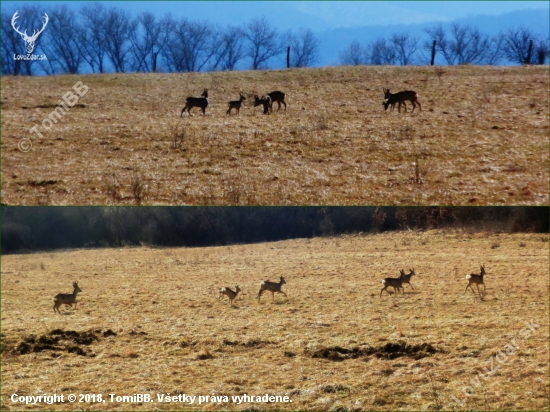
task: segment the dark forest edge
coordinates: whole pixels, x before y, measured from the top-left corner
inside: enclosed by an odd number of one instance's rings
[[[543,207],[61,207],[2,207],[1,254],[24,253],[62,249],[135,246],[146,245],[161,247],[197,247],[268,242],[299,238],[406,230],[421,230],[451,228],[461,228],[473,231],[549,233],[549,207]]]

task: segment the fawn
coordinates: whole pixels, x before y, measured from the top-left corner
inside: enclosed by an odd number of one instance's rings
[[[241,290],[237,284],[235,287],[235,291],[232,290],[228,287],[222,287],[219,292],[219,298],[220,300],[224,294],[228,297],[230,305],[233,305],[233,301],[237,296]]]
[[[483,290],[485,293],[485,286],[483,278],[486,273],[484,267],[484,265],[480,265],[480,275],[474,274],[467,275],[466,277],[469,281],[469,282],[465,290],[465,294],[469,286],[475,296],[475,292],[473,291],[472,284],[476,284],[477,290],[478,290],[478,294],[480,294],[479,288],[479,284],[483,284]]]
[[[226,117],[228,115],[230,115],[232,109],[235,109],[236,113],[236,115],[239,115],[240,109],[244,100],[246,100],[246,97],[240,93],[239,92],[240,99],[235,101],[230,101],[228,102],[229,106],[229,108],[226,113]]]

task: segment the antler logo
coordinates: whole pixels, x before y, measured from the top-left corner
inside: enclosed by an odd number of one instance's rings
[[[36,40],[45,28],[49,20],[48,16],[45,12],[44,17],[44,22],[42,28],[39,30],[34,30],[33,35],[28,37],[26,30],[22,33],[15,25],[16,20],[19,18],[17,10],[12,18],[11,24],[13,28],[17,33],[21,35],[26,44],[27,53],[31,55],[34,49]]]

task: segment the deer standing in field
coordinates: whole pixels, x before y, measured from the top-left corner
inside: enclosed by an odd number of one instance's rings
[[[278,108],[278,112],[282,103],[284,106],[284,110],[286,113],[286,104],[284,100],[285,98],[285,93],[284,93],[280,91],[274,91],[267,94],[270,98],[271,100],[270,109],[272,113],[273,107],[273,103],[277,102],[278,104]]]
[[[254,98],[255,99],[254,103],[254,107],[256,107],[262,105],[264,110],[264,114],[268,114],[269,112],[269,108],[271,107],[272,103],[271,99],[268,95],[264,95],[260,97],[257,95],[255,95]]]
[[[74,302],[76,310],[76,298],[78,293],[83,291],[78,287],[78,282],[74,281],[73,284],[74,289],[72,294],[57,294],[54,298],[54,304],[53,308],[55,313],[56,309],[58,313],[61,313],[58,308],[63,304],[71,307]]]
[[[221,299],[223,295],[227,296],[229,300],[230,305],[233,305],[233,301],[237,296],[241,290],[237,284],[235,287],[235,291],[234,291],[228,287],[222,287],[219,292],[219,299]]]
[[[286,298],[287,297],[286,293],[281,290],[282,285],[287,283],[281,275],[279,283],[271,282],[268,280],[263,281],[260,285],[260,290],[257,298],[260,302],[260,298],[264,291],[268,291],[272,292],[272,297],[274,301],[274,294],[275,292],[284,294]]]
[[[384,94],[387,101],[383,103],[385,110],[390,106],[394,109],[395,104],[398,103],[398,112],[400,112],[401,104],[403,104],[406,112],[407,110],[405,101],[410,101],[413,106],[412,113],[416,107],[417,103],[421,112],[421,104],[418,100],[418,93],[414,91],[402,91],[394,94],[390,93],[390,89],[383,88]]]
[[[483,292],[485,292],[485,286],[483,278],[486,273],[484,267],[484,265],[480,265],[480,275],[474,274],[467,275],[466,277],[469,281],[469,282],[465,290],[465,294],[469,286],[475,296],[475,292],[473,291],[472,284],[476,284],[477,289],[479,294],[481,295],[479,288],[479,284],[482,284],[484,288],[483,287]]]
[[[406,283],[410,285],[412,289],[414,289],[412,285],[413,284],[410,284],[411,277],[415,275],[415,273],[414,269],[409,269],[410,273],[406,275],[403,272],[402,278],[403,276],[403,284]]]
[[[402,288],[402,284],[403,284],[405,275],[403,268],[401,271],[400,269],[400,277],[398,278],[385,278],[382,282],[384,285],[380,293],[380,297],[384,290],[389,294],[391,293],[386,289],[390,286],[394,288],[394,294],[397,295],[397,290],[402,289],[402,293],[404,294],[404,288]]]
[[[182,110],[180,117],[182,117],[184,112],[187,111],[191,117],[190,110],[194,107],[199,107],[202,111],[205,116],[205,110],[209,103],[208,98],[208,90],[204,88],[204,90],[200,97],[187,97],[185,106]]]
[[[236,115],[239,115],[239,112],[243,101],[246,100],[246,97],[240,93],[239,92],[240,99],[236,101],[230,101],[228,102],[229,106],[229,108],[226,113],[226,117],[228,115],[230,115],[232,109],[235,109],[236,113]]]

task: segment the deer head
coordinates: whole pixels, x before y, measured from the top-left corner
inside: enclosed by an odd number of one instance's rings
[[[15,21],[19,18],[17,10],[12,18],[11,24],[13,28],[17,33],[21,35],[26,44],[27,53],[32,55],[35,45],[35,41],[45,28],[49,20],[48,16],[45,12],[44,17],[44,22],[42,28],[39,30],[34,30],[33,35],[29,37],[26,32],[21,32],[18,27],[15,26]]]

